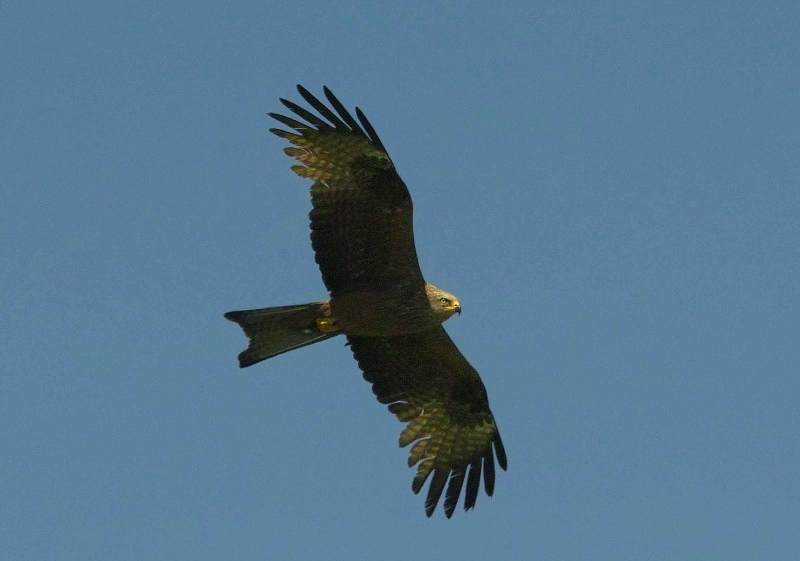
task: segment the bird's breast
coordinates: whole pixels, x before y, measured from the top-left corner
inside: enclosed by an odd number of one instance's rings
[[[441,322],[431,308],[426,295],[399,295],[376,291],[370,291],[341,295],[331,299],[331,315],[335,317],[339,329],[346,334],[365,336],[398,336],[430,329]]]

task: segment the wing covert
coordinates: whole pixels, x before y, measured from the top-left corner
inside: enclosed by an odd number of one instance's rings
[[[356,109],[357,121],[326,86],[323,91],[333,110],[299,85],[300,95],[320,116],[290,101],[281,99],[282,103],[305,123],[279,114],[269,113],[273,118],[293,130],[269,129],[275,134],[289,141],[293,146],[285,148],[286,153],[301,163],[291,167],[298,175],[314,180],[311,190],[313,208],[310,213],[312,246],[325,283],[332,296],[352,291],[408,288],[424,286],[424,280],[418,263],[413,234],[413,207],[410,195],[373,127],[360,110]]]
[[[349,344],[366,380],[372,383],[374,392],[380,402],[388,405],[389,410],[407,425],[400,435],[399,444],[404,447],[412,444],[408,461],[409,467],[419,464],[411,489],[417,494],[433,473],[425,504],[426,514],[431,516],[444,491],[445,496],[444,509],[447,517],[452,516],[463,486],[466,482],[465,511],[475,506],[482,474],[487,495],[493,495],[495,476],[495,454],[502,469],[507,469],[506,454],[488,402],[485,388],[477,372],[459,351],[441,325],[431,330],[398,337],[348,337]]]

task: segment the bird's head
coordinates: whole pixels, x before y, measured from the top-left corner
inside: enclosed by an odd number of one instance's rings
[[[461,314],[461,307],[459,301],[455,296],[427,283],[426,288],[426,293],[430,303],[431,307],[437,315],[441,317],[442,322],[449,318],[456,313]]]

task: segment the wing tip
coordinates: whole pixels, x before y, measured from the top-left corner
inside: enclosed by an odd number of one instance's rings
[[[497,459],[499,466],[504,470],[502,471],[507,471],[507,455],[499,432],[495,426],[495,436],[493,440],[494,448]]]
[[[323,85],[323,94],[333,109],[329,107],[302,85],[296,84],[297,91],[306,102],[324,118],[322,119],[300,106],[284,98],[279,98],[280,102],[292,112],[309,122],[311,126],[321,131],[332,128],[342,132],[349,132],[364,139],[388,157],[387,150],[364,113],[357,106],[355,110],[357,118],[356,120],[327,85]],[[294,121],[277,113],[268,113],[269,116],[299,131],[303,130],[307,125],[295,122],[291,125],[288,121]]]

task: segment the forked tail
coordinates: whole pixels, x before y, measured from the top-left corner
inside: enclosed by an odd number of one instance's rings
[[[312,344],[334,336],[338,333],[327,333],[320,330],[317,325],[317,319],[323,317],[323,310],[326,303],[318,302],[306,304],[227,312],[224,317],[239,324],[249,340],[248,348],[238,355],[240,368],[244,368],[291,350]]]

